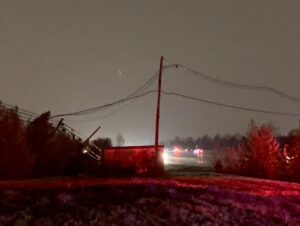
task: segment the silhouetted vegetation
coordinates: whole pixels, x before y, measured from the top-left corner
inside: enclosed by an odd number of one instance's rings
[[[17,179],[39,177],[64,176],[84,175],[89,176],[102,174],[100,166],[102,162],[90,153],[94,153],[101,157],[101,152],[98,150],[113,146],[110,138],[99,138],[94,140],[86,156],[82,155],[83,146],[82,142],[63,129],[56,128],[49,122],[50,112],[46,112],[30,122],[26,122],[22,121],[18,114],[18,108],[12,109],[8,109],[0,105],[0,178],[11,179]],[[257,126],[252,123],[245,137],[238,134],[232,136],[228,135],[221,137],[219,134],[212,138],[207,135],[194,139],[190,137],[184,139],[177,137],[164,145],[169,146],[178,146],[184,149],[190,149],[201,148],[214,151],[215,157],[215,170],[218,172],[236,174],[264,178],[278,179],[294,181],[300,181],[299,171],[300,171],[300,130],[293,130],[286,136],[274,136],[273,131],[274,127],[270,125]],[[121,136],[119,140],[121,144]]]
[[[26,128],[23,123],[18,116],[17,109],[13,110],[9,110],[1,106],[0,107],[0,177],[11,178],[22,178],[30,176],[33,171],[34,163],[34,156],[30,149],[30,145],[27,139],[26,134]]]
[[[112,147],[112,140],[109,138],[98,138],[94,140],[93,141],[93,142],[98,148],[103,149],[110,147]]]
[[[27,125],[26,134],[30,149],[34,157],[34,173],[36,177],[45,176],[70,175],[78,173],[80,171],[74,162],[78,162],[80,157],[80,145],[81,143],[66,133],[59,131],[55,131],[55,129],[49,122],[50,112],[46,112]]]
[[[220,151],[217,151],[217,159],[215,163],[215,168],[217,172],[236,174],[261,178],[279,179],[283,180],[300,181],[300,177],[298,173],[300,169],[300,135],[299,131],[294,131],[284,138],[284,136],[274,137],[271,127],[267,125],[259,126],[253,125],[249,130],[245,139],[241,142],[239,146],[234,148],[225,148]]]
[[[93,172],[100,168],[96,160],[91,159],[87,160],[82,153],[82,143],[71,134],[66,132],[66,130],[57,128],[49,122],[50,112],[44,113],[29,123],[21,120],[18,114],[18,109],[10,109],[0,106],[0,178],[9,179],[17,179],[39,177],[64,176],[70,176],[79,175],[88,172]],[[111,146],[111,140],[107,138],[103,139],[99,138],[93,142],[100,148]],[[85,164],[88,160],[90,164]]]
[[[116,138],[116,146],[123,146],[125,142],[124,137],[123,138],[122,134],[118,134]]]
[[[252,121],[248,131],[245,137],[239,134],[222,136],[218,135],[214,136],[213,138],[207,135],[202,136],[195,139],[191,137],[185,138],[176,137],[172,140],[163,144],[168,148],[172,148],[176,146],[185,149],[192,150],[198,148],[212,151],[214,159],[214,167],[217,172],[264,178],[276,179],[294,181],[300,181],[300,129],[294,129],[286,136],[279,135],[275,136],[277,129],[271,123],[258,126]]]

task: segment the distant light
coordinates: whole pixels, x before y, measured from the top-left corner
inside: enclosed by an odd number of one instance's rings
[[[202,149],[195,149],[194,152],[194,154],[199,155],[199,154],[203,154],[204,152],[204,150]]]
[[[86,150],[85,148],[82,152],[83,154],[87,154],[88,152],[87,148]]]
[[[181,149],[179,147],[175,146],[173,150],[176,157],[179,157],[181,154]]]
[[[181,152],[180,148],[176,146],[175,146],[173,150],[176,154],[177,153]]]

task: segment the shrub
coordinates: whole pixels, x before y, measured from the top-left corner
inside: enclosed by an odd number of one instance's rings
[[[76,172],[76,166],[75,162],[77,161],[80,154],[80,142],[74,140],[65,133],[63,132],[56,132],[54,127],[49,123],[50,112],[46,112],[37,118],[28,125],[27,132],[27,137],[31,150],[34,154],[35,160],[35,166],[34,170],[37,176],[54,176],[61,175],[72,174]]]
[[[248,133],[245,153],[248,158],[247,164],[246,168],[249,175],[254,176],[265,178],[274,178],[278,177],[279,165],[279,145],[275,137],[273,136],[271,128],[263,126],[259,127],[255,126],[250,129]]]
[[[0,178],[13,179],[49,176],[62,176],[75,175],[80,172],[80,147],[81,143],[66,133],[55,129],[49,122],[50,112],[46,112],[31,122],[24,124],[19,117],[17,108],[13,110],[5,108],[0,105]]]
[[[219,150],[217,155],[218,155],[214,165],[216,172],[226,173],[235,174],[241,174],[243,173],[242,164],[242,155],[241,150],[238,146],[238,148],[226,148],[222,150]]]
[[[263,126],[259,127],[253,125],[248,132],[247,136],[243,143],[241,143],[239,147],[235,148],[228,148],[218,152],[219,154],[218,160],[215,165],[215,170],[220,172],[227,173],[258,177],[263,178],[278,178],[280,175],[280,160],[279,145],[276,139],[273,135],[270,127]]]
[[[300,134],[298,133],[299,134],[294,134],[290,136],[289,143],[288,148],[287,146],[286,160],[288,167],[288,172],[294,180],[300,181],[300,174],[299,176],[300,168]]]
[[[0,177],[8,179],[11,178],[24,178],[30,176],[32,171],[33,163],[33,157],[28,145],[27,140],[25,136],[25,128],[17,113],[17,109],[13,110],[6,109],[1,107],[0,112]]]

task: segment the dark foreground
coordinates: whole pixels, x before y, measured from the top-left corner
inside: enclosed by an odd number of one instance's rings
[[[207,176],[199,179],[176,178],[170,179],[77,179],[12,182],[4,181],[0,182],[0,225],[31,226],[51,226],[62,225],[66,226],[87,225],[173,225],[252,225],[300,225],[300,185],[286,183],[233,177]]]

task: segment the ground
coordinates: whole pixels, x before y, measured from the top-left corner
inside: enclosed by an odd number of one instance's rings
[[[25,181],[0,181],[0,225],[31,225],[36,226],[44,225],[48,226],[57,225],[71,226],[82,225],[179,225],[266,225],[300,225],[300,184],[275,181],[261,180],[241,177],[207,174],[200,177],[141,178],[73,179],[75,178],[63,179],[33,180]]]

